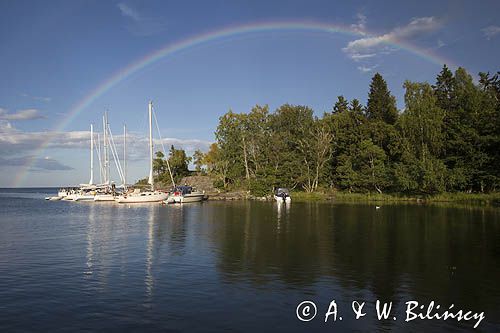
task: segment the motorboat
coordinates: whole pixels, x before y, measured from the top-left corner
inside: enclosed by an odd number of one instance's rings
[[[48,196],[50,197],[45,197],[45,200],[53,201],[57,201],[62,199],[64,197],[60,196]]]
[[[203,201],[205,194],[204,192],[199,191],[195,188],[190,186],[176,186],[170,193],[169,197],[165,203],[184,203],[199,202]]]
[[[283,203],[283,202],[287,203],[291,202],[291,198],[289,190],[286,188],[277,188],[275,191],[274,197],[277,202],[279,203]]]

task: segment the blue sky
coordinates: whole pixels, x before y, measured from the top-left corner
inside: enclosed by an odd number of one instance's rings
[[[212,141],[219,117],[230,109],[236,112],[248,112],[254,104],[268,104],[272,110],[285,103],[309,105],[319,115],[330,109],[339,94],[365,102],[370,80],[375,71],[381,72],[402,108],[403,80],[433,82],[441,67],[438,59],[464,67],[476,76],[479,71],[496,71],[500,69],[500,1],[382,1],[186,1],[20,1],[0,1],[0,187],[17,186],[58,186],[87,182],[89,177],[89,126],[92,121],[100,129],[102,113],[108,108],[115,139],[121,141],[122,125],[126,123],[130,133],[129,179],[133,181],[147,174],[147,148],[144,144],[147,128],[147,101],[153,99],[164,143],[184,148],[191,154],[196,147],[205,150]],[[197,44],[165,57],[125,78],[94,100],[61,129],[61,125],[79,102],[116,73],[161,48],[208,32],[249,24],[276,21],[313,23],[346,27],[350,34],[295,29],[255,31]],[[406,45],[419,52],[407,51]]]

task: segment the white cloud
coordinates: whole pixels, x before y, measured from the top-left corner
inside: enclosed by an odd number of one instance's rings
[[[368,36],[349,42],[347,46],[342,49],[350,57],[355,60],[364,55],[371,55],[379,53],[382,51],[389,53],[395,49],[386,46],[387,44],[405,40],[416,37],[429,32],[434,31],[441,26],[441,21],[433,17],[413,18],[407,25],[401,27],[397,27],[388,33],[376,36]]]
[[[124,3],[120,3],[117,5],[122,15],[131,19],[137,22],[142,21],[143,18],[141,16],[137,11],[133,9],[129,6]]]
[[[351,24],[351,26],[350,26],[353,31],[362,35],[366,35],[366,31],[365,33],[366,27],[367,18],[363,13],[359,13],[356,15],[357,19],[357,23],[355,24]]]
[[[35,109],[28,109],[20,110],[16,112],[12,113],[9,113],[6,109],[0,108],[0,120],[13,121],[19,121],[46,118],[46,117],[40,114],[39,110]]]
[[[363,73],[367,73],[371,72],[379,66],[377,65],[373,65],[375,66],[358,66],[357,69]]]
[[[37,150],[46,143],[46,149],[88,149],[90,145],[90,131],[73,131],[59,132],[51,131],[27,132],[17,129],[9,122],[5,120],[0,120],[0,150],[4,153],[4,157],[13,156],[21,154],[26,154]],[[211,142],[202,140],[193,139],[164,138],[160,141],[159,139],[154,140],[155,146],[155,151],[161,150],[161,145],[162,141],[168,153],[171,145],[185,150],[188,155],[192,154],[197,148],[203,151],[208,151]],[[127,149],[130,160],[141,160],[147,158],[148,154],[148,139],[146,135],[134,133],[127,133]],[[115,135],[114,140],[119,155],[123,150],[123,135]]]
[[[165,138],[160,139],[154,139],[154,151],[162,151],[162,143],[167,155],[172,144],[177,149],[184,149],[187,155],[192,155],[195,150],[199,149],[207,152],[212,142],[203,140],[193,139]],[[147,158],[149,153],[148,146],[149,140],[147,136],[135,133],[129,134],[127,136],[127,144],[128,158],[132,160],[143,160]],[[123,136],[120,135],[114,138],[118,151],[123,151]]]
[[[481,30],[486,38],[489,40],[499,34],[500,34],[500,26],[491,25],[482,29]]]
[[[63,164],[56,160],[52,158],[47,156],[43,158],[38,158],[32,155],[17,157],[8,158],[4,158],[0,157],[0,167],[23,167],[29,165],[31,171],[58,171],[73,170],[73,168]]]
[[[32,96],[28,94],[24,93],[22,94],[20,94],[24,97],[30,98],[34,100],[39,101],[45,102],[47,103],[51,101],[52,99],[51,97],[37,96]]]
[[[120,11],[121,15],[127,18],[132,19],[128,28],[131,32],[136,35],[143,36],[151,35],[160,31],[164,30],[166,26],[165,23],[155,18],[149,17],[141,13],[137,10],[126,4],[122,2],[116,5]]]
[[[358,61],[367,59],[375,57],[378,54],[374,53],[364,54],[356,53],[355,53],[350,55],[351,59],[355,60],[353,61]]]

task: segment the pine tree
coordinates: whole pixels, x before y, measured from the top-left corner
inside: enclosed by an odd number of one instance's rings
[[[343,112],[348,110],[348,101],[344,98],[345,97],[341,95],[337,97],[338,99],[336,103],[334,105],[332,113],[335,114]]]
[[[432,86],[434,90],[435,94],[437,98],[437,104],[442,110],[448,111],[452,109],[454,104],[453,97],[454,99],[454,90],[455,82],[453,74],[445,64],[440,73],[436,78],[436,85]]]
[[[373,77],[370,85],[370,89],[367,106],[367,117],[372,120],[382,120],[389,124],[393,124],[396,122],[398,114],[397,110],[395,97],[391,95],[386,82],[380,74],[376,73]]]

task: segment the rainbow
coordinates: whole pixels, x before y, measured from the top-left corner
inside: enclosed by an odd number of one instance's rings
[[[328,34],[335,34],[339,33],[356,37],[362,37],[361,33],[348,26],[312,21],[272,21],[230,26],[220,29],[210,31],[189,37],[166,45],[119,70],[101,83],[87,95],[71,107],[67,115],[53,130],[57,132],[63,130],[77,116],[97,99],[121,82],[144,68],[178,52],[200,45],[241,35],[257,33],[284,31],[318,32]],[[445,63],[452,67],[456,67],[453,62],[438,55],[427,49],[420,48],[405,42],[396,41],[386,43],[442,67]],[[27,173],[37,158],[33,158],[31,163],[22,168],[14,181],[14,188],[22,183]],[[40,144],[34,155],[39,157],[50,143],[50,138]]]

